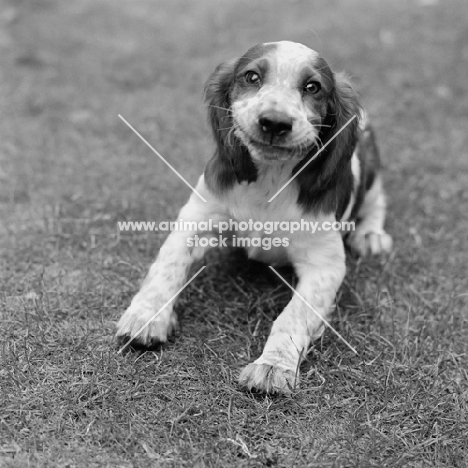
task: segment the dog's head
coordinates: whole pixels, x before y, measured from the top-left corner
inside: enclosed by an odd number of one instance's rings
[[[210,108],[210,120],[218,144],[229,147],[231,153],[240,145],[245,146],[253,160],[271,162],[285,160],[301,160],[313,150],[326,143],[353,115],[358,114],[358,105],[353,90],[343,75],[333,73],[324,59],[316,52],[301,44],[284,41],[255,45],[241,58],[219,65],[206,84],[206,98]],[[346,146],[357,125],[357,118],[349,128],[337,137],[334,148],[342,148]]]

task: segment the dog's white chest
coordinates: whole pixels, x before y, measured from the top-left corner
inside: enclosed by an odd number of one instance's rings
[[[270,221],[286,221],[299,220],[302,215],[302,209],[297,205],[298,189],[294,181],[288,185],[276,196],[277,192],[290,180],[293,165],[289,163],[284,164],[274,164],[260,167],[257,180],[250,184],[242,183],[235,187],[228,195],[228,208],[232,218],[241,221],[250,219],[263,222]],[[272,197],[276,197],[273,200],[269,201]]]

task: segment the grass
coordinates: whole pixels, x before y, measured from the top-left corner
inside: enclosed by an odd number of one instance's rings
[[[220,466],[341,467],[464,467],[468,465],[467,315],[468,203],[468,90],[468,13],[463,0],[425,2],[307,1],[172,1],[10,0],[0,13],[0,47],[2,120],[0,124],[0,319],[3,340],[0,345],[0,467],[216,467]],[[336,69],[351,73],[376,126],[386,166],[385,177],[389,195],[389,229],[397,247],[389,260],[349,260],[349,270],[332,323],[360,353],[356,357],[328,330],[302,366],[303,384],[291,398],[247,394],[235,383],[239,370],[260,353],[271,323],[291,294],[265,267],[246,262],[236,253],[216,252],[206,260],[207,269],[182,295],[178,309],[183,330],[165,346],[152,352],[119,354],[113,339],[115,323],[130,300],[161,244],[161,237],[150,233],[117,233],[116,221],[172,219],[190,192],[117,117],[120,112],[193,184],[213,150],[202,103],[203,82],[217,63],[242,52],[254,43],[285,38],[303,42],[322,52]]]

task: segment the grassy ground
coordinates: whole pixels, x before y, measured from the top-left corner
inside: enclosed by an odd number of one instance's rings
[[[363,1],[284,1],[73,0],[11,0],[0,8],[0,54],[2,118],[0,124],[0,330],[0,467],[263,466],[300,467],[464,467],[468,465],[467,315],[468,211],[468,88],[468,12],[464,0],[379,2]],[[242,52],[256,42],[282,39],[299,40],[321,51],[337,69],[350,71],[377,128],[385,161],[390,213],[388,225],[397,249],[389,260],[349,261],[349,271],[333,324],[360,352],[356,357],[328,331],[303,363],[303,387],[291,398],[250,395],[236,385],[238,370],[260,353],[270,324],[290,296],[289,290],[262,268],[225,251],[207,258],[204,274],[183,293],[178,307],[183,333],[155,352],[116,354],[113,329],[161,244],[157,234],[117,233],[116,221],[172,219],[190,192],[117,117],[120,113],[153,143],[193,184],[213,150],[202,104],[202,84],[218,62]]]

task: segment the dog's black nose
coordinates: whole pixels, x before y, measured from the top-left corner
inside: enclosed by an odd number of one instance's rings
[[[263,112],[259,118],[258,123],[262,131],[272,136],[284,136],[292,131],[293,123],[292,118],[285,114],[281,112],[273,111]]]

